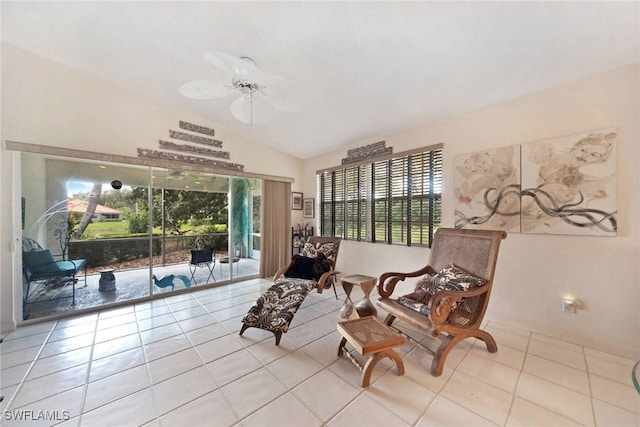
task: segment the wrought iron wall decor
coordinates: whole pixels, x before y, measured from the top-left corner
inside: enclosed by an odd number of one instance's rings
[[[342,159],[342,165],[368,159],[388,154],[392,154],[393,151],[392,147],[386,147],[386,141],[379,141],[371,144],[353,149],[349,149],[347,153],[347,157]]]
[[[237,163],[228,162],[201,157],[202,156],[213,157],[228,160],[230,159],[230,153],[226,151],[214,150],[196,145],[184,144],[180,144],[170,141],[159,139],[159,148],[170,151],[157,150],[142,148],[137,148],[138,157],[154,158],[212,167],[230,170],[243,171],[244,166]],[[171,138],[203,145],[210,147],[222,148],[222,141],[188,133],[169,129],[169,135]],[[202,133],[211,136],[215,136],[215,130],[202,126],[183,121],[179,121],[180,128],[194,132]],[[182,153],[189,153],[192,155],[182,154]],[[181,153],[169,152],[176,151]]]
[[[198,125],[183,121],[179,121],[179,126],[182,130],[183,129],[211,136],[215,136],[215,131],[214,129]]]
[[[191,156],[174,153],[142,148],[137,148],[138,156],[143,157],[177,161],[187,163],[232,170],[243,171],[244,166],[240,164],[220,161],[193,156]]]
[[[596,131],[462,155],[455,158],[454,184],[456,197],[455,224],[457,228],[502,229],[510,232],[606,236],[615,236],[617,231],[616,189],[617,157],[616,147],[617,131],[613,127]]]
[[[222,141],[214,139],[196,135],[194,135],[183,132],[173,130],[169,130],[170,137],[175,139],[187,141],[214,147],[218,148],[222,148]]]
[[[159,144],[160,148],[169,150],[186,152],[229,160],[230,158],[230,153],[225,151],[220,151],[212,150],[207,148],[190,145],[186,144],[178,144],[169,141],[159,140]]]

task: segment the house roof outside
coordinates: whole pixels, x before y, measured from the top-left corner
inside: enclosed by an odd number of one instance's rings
[[[70,212],[74,212],[85,213],[88,208],[88,201],[80,199],[69,199],[67,203],[67,210]],[[95,214],[99,215],[110,216],[120,216],[121,212],[118,210],[111,208],[98,204],[96,207]]]

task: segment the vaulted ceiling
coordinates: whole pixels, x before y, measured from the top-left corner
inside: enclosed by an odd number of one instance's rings
[[[453,2],[270,2],[159,1],[53,2],[1,1],[2,40],[171,107],[193,112],[239,134],[304,159],[360,142],[463,113],[628,64],[640,62],[639,2]],[[226,78],[202,58],[204,53],[214,51],[252,58],[258,67],[267,74],[280,75],[297,82],[295,96],[304,102],[300,113],[280,112],[265,124],[245,124],[233,118],[229,108],[234,96],[211,100],[190,100],[177,91],[183,83],[201,78],[216,81]]]

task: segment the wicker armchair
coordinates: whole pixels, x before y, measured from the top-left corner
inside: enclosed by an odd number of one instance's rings
[[[506,232],[500,231],[440,228],[436,231],[428,264],[419,270],[408,273],[391,272],[382,274],[378,281],[378,290],[380,297],[376,304],[387,312],[385,323],[390,326],[398,319],[439,339],[441,343],[435,352],[431,350],[397,328],[392,326],[407,338],[434,356],[430,372],[435,376],[441,375],[447,355],[456,344],[467,338],[474,337],[484,341],[489,352],[497,352],[497,344],[489,333],[480,329],[483,318],[489,302],[499,248],[502,239],[506,238]],[[413,293],[393,298],[391,297],[397,283],[407,278],[421,278]]]

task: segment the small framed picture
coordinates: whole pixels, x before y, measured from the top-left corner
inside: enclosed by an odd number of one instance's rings
[[[291,207],[292,210],[302,210],[303,208],[303,193],[297,192],[292,192]]]
[[[314,207],[315,203],[314,202],[314,198],[305,198],[304,201],[303,212],[303,216],[306,218],[314,218]]]

